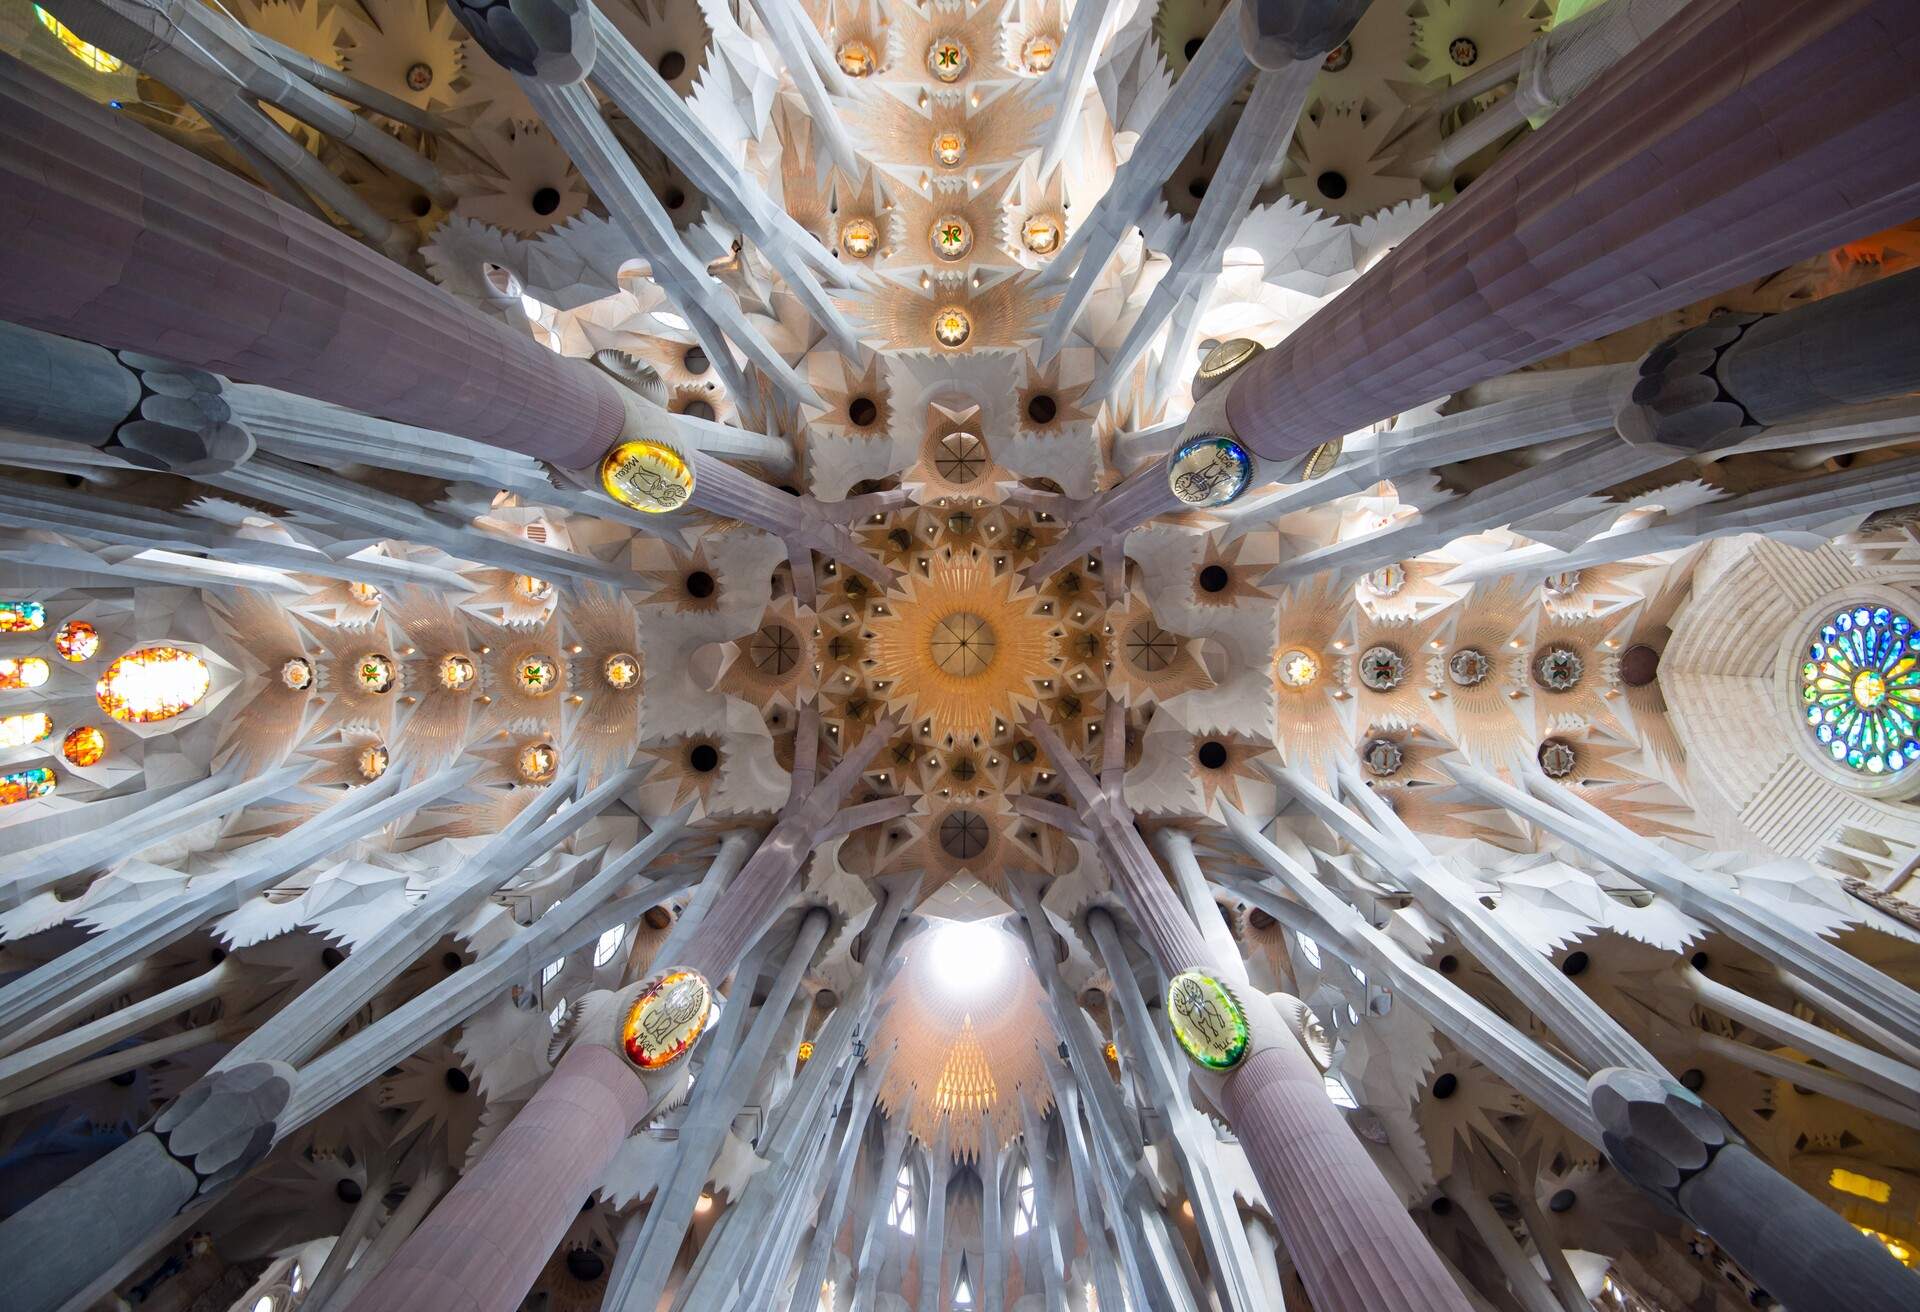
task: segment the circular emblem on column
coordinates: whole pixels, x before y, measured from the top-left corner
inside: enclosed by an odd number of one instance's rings
[[[633,440],[617,444],[604,457],[600,470],[601,483],[608,494],[621,503],[647,513],[663,513],[677,509],[688,501],[694,486],[694,473],[678,452],[661,443],[645,440]]]
[[[1213,977],[1191,969],[1174,977],[1168,986],[1167,1013],[1177,1042],[1194,1061],[1211,1070],[1228,1070],[1238,1065],[1248,1049],[1249,1031],[1243,1009],[1230,991]]]
[[[1253,459],[1242,445],[1225,435],[1201,435],[1188,440],[1175,451],[1169,470],[1169,486],[1174,496],[1185,505],[1204,508],[1227,504],[1242,494],[1252,481]]]
[[[710,1023],[714,1012],[713,995],[704,977],[693,971],[672,971],[651,983],[640,993],[627,1014],[621,1033],[622,1047],[629,1059],[642,1070],[656,1070],[671,1064],[689,1051]]]
[[[1197,372],[1197,378],[1207,381],[1217,379],[1233,372],[1250,360],[1264,349],[1258,342],[1244,338],[1233,338],[1220,343],[1209,350],[1203,359]]]
[[[1331,471],[1342,453],[1344,442],[1342,438],[1336,438],[1314,448],[1308,455],[1300,470],[1300,481],[1311,481],[1323,476]]]

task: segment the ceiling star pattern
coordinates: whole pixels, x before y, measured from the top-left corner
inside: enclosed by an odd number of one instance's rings
[[[102,70],[90,40],[127,27],[96,0],[54,0],[46,17],[0,26],[0,102],[67,225],[19,232],[3,345],[36,366],[0,376],[0,833],[0,1267],[35,1312],[120,1281],[109,1299],[278,1312],[441,1307],[438,1275],[486,1251],[495,1307],[1144,1307],[1373,1306],[1378,1271],[1408,1306],[1720,1311],[1773,1306],[1734,1225],[1704,1237],[1603,1136],[1596,1071],[1671,1077],[1750,1145],[1773,1190],[1825,1253],[1920,1254],[1915,774],[1834,760],[1804,717],[1807,645],[1841,615],[1920,618],[1914,354],[1886,321],[1822,355],[1888,384],[1870,400],[1741,421],[1697,450],[1687,387],[1735,395],[1739,350],[1847,317],[1920,265],[1912,222],[1679,298],[1610,246],[1571,297],[1526,258],[1591,243],[1538,177],[1618,191],[1617,140],[1675,160],[1722,82],[1699,34],[1719,26],[1782,57],[1745,66],[1737,102],[1762,115],[1769,76],[1872,18],[1920,36],[1890,0],[1837,0],[1798,25],[1749,0],[1374,0],[1336,50],[1283,61],[1221,0],[693,0],[245,0],[178,11]],[[1832,147],[1857,119],[1914,110],[1878,49],[1818,70],[1881,91],[1795,105],[1616,213],[1629,226],[1779,158],[1795,161],[1793,204],[1750,204],[1717,260],[1804,210],[1830,243],[1871,186],[1843,170],[1912,156]],[[1249,1018],[1256,1060],[1196,1083],[1166,1023],[1166,978],[1195,965],[1217,974]],[[651,980],[696,968],[719,1018],[656,1071],[604,1040]],[[661,512],[607,497],[594,469],[608,438],[670,446],[691,472],[687,503]],[[124,723],[94,683],[140,647],[191,655],[207,687]],[[1173,505],[1164,461],[1199,435],[1245,444],[1251,482],[1224,505]],[[1547,354],[1540,304],[1614,305],[1662,311]],[[1545,151],[1623,83],[1641,94],[1588,151]],[[1890,692],[1851,672],[1819,693],[1872,711]],[[153,1162],[199,1189],[187,1238]],[[19,1235],[61,1235],[61,1262],[22,1260]],[[99,210],[105,146],[125,212]],[[1313,426],[1311,462],[1274,454]],[[576,1114],[586,1084],[618,1106]],[[97,653],[55,643],[92,624]]]

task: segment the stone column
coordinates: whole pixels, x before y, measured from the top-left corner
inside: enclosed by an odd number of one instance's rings
[[[1232,429],[1254,452],[1280,463],[1392,414],[1682,305],[1907,218],[1920,208],[1920,83],[1911,75],[1920,42],[1920,9],[1902,0],[1842,0],[1815,6],[1763,0],[1698,0],[1577,97],[1549,126],[1509,152],[1472,187],[1289,337],[1239,372],[1225,408]]]
[[[1265,995],[1242,991],[1250,1034],[1248,1053],[1233,1070],[1223,1073],[1195,1071],[1224,1118],[1234,1127],[1316,1309],[1320,1312],[1371,1312],[1379,1308],[1465,1312],[1464,1299],[1426,1240],[1325,1092],[1323,1078]],[[1218,963],[1118,797],[1118,770],[1096,782],[1043,720],[1030,719],[1027,725],[1056,769],[1076,808],[1108,848],[1114,885],[1131,912],[1156,963],[1170,976],[1193,967],[1230,978],[1228,967]]]
[[[523,334],[474,313],[443,291],[347,236],[16,61],[0,69],[0,221],[11,238],[0,250],[0,319],[117,349],[132,350],[536,455],[566,467],[597,461],[622,430],[627,410],[615,384],[584,364],[557,356]]]
[[[940,1129],[927,1154],[928,1180],[927,1209],[919,1235],[918,1294],[917,1304],[918,1312],[942,1312],[945,1289],[942,1277],[946,1247],[946,1203],[952,1163],[950,1148],[951,1119],[949,1115],[942,1118]]]
[[[865,1312],[873,1307],[880,1292],[879,1279],[885,1265],[883,1245],[887,1219],[908,1137],[907,1124],[909,1108],[904,1107],[888,1118],[875,1184],[862,1234],[857,1238],[852,1265],[857,1278],[851,1306],[855,1312]]]
[[[1895,1261],[1886,1249],[1774,1170],[1751,1151],[1724,1120],[1676,1082],[1615,1068],[1596,1073],[1588,1085],[1608,1158],[1629,1179],[1708,1234],[1781,1303],[1800,1312],[1910,1312],[1920,1305],[1920,1277]]]
[[[353,1312],[508,1312],[517,1307],[591,1192],[607,1162],[648,1107],[648,1091],[640,1079],[609,1047],[583,1043],[571,1048],[542,1087],[353,1304]]]
[[[1285,1312],[1284,1285],[1278,1261],[1278,1239],[1270,1224],[1257,1213],[1246,1213],[1243,1223],[1248,1243],[1268,1301],[1267,1306],[1275,1312]]]
[[[104,445],[137,408],[143,394],[136,374],[104,348],[0,322],[0,428],[96,446]]]
[[[634,1240],[632,1254],[624,1253],[608,1285],[608,1299],[620,1306],[655,1307],[666,1292],[678,1251],[692,1222],[697,1199],[734,1118],[750,1094],[773,1039],[832,920],[826,910],[816,907],[804,914],[795,939],[735,1052],[726,1054],[716,1045],[711,1051],[686,1119],[682,1122],[675,1163],[667,1180],[660,1185]],[[733,991],[739,1013],[722,1019],[737,1033],[743,1024],[760,969],[740,970]]]
[[[1702,452],[1735,444],[1769,427],[1808,418],[1829,410],[1902,396],[1920,388],[1920,271],[1916,269],[1776,315],[1724,314],[1669,338],[1642,359],[1631,397],[1617,415],[1618,432],[1630,442]]]
[[[820,1291],[851,1192],[853,1177],[869,1118],[875,1104],[879,1083],[871,1076],[871,1069],[863,1064],[857,1076],[847,1123],[829,1192],[820,1210],[805,1258],[795,1284],[789,1312],[817,1312]]]
[[[791,805],[690,936],[679,960],[660,959],[662,966],[699,970],[709,981],[719,981],[728,974],[747,945],[762,932],[790,895],[792,883],[817,844],[825,839],[837,816],[848,814],[839,803],[885,744],[892,731],[891,721],[884,719],[848,751],[826,778]]]
[[[980,1152],[975,1165],[982,1184],[981,1235],[981,1262],[979,1270],[977,1297],[981,1312],[1002,1312],[1005,1303],[1007,1237],[1003,1211],[1004,1194],[1000,1170],[1002,1158],[998,1132],[991,1113],[983,1113],[980,1119]]]

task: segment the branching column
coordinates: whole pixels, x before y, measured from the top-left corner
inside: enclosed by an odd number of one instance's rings
[[[0,250],[0,318],[113,348],[134,350],[540,456],[563,466],[583,466],[597,459],[621,432],[627,411],[615,385],[581,362],[564,359],[503,324],[481,317],[441,290],[339,232],[11,59],[0,70],[0,219],[11,238]]]
[[[605,1166],[648,1105],[648,1089],[610,1048],[582,1043],[570,1050],[533,1098],[353,1304],[353,1312],[432,1308],[444,1310],[512,1307],[531,1280],[524,1268],[527,1254],[551,1255]],[[433,1290],[426,1302],[416,1294]]]
[[[1579,96],[1544,129],[1509,152],[1472,187],[1287,338],[1236,375],[1225,411],[1235,433],[1259,454],[1281,462],[1415,405],[1693,301],[1910,217],[1920,208],[1920,82],[1911,75],[1920,47],[1920,9],[1905,0],[1837,0],[1822,4],[1782,4],[1775,0],[1698,0]]]
[[[1241,1140],[1309,1295],[1319,1312],[1370,1312],[1382,1308],[1466,1312],[1463,1298],[1428,1243],[1326,1094],[1322,1077],[1270,1002],[1250,992],[1242,998],[1251,1029],[1249,1053],[1232,1071],[1204,1077],[1214,1100]],[[1192,967],[1227,975],[1156,862],[1118,797],[1118,765],[1096,782],[1044,721],[1029,720],[1029,726],[1058,771],[1075,805],[1109,850],[1113,877],[1160,969],[1170,976]]]

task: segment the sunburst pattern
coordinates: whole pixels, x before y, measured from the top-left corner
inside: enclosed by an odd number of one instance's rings
[[[1037,705],[1061,667],[1059,620],[1043,610],[1044,599],[1009,572],[996,572],[990,563],[965,556],[935,560],[923,574],[903,576],[882,612],[869,617],[871,679],[888,706],[914,725],[927,725],[934,741],[986,743]],[[963,628],[975,643],[967,652],[955,645]]]

